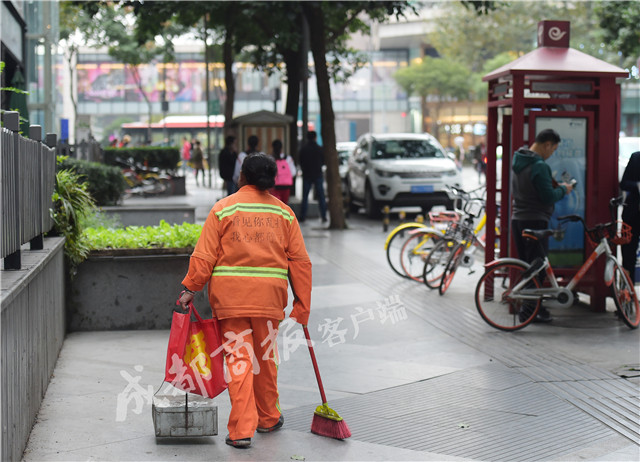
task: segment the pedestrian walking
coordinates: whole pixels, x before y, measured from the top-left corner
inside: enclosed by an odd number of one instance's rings
[[[182,160],[182,165],[183,175],[186,176],[187,164],[190,160],[191,156],[191,144],[186,135],[183,139],[181,154]]]
[[[225,145],[219,154],[218,163],[219,173],[225,184],[227,195],[231,195],[237,191],[237,186],[233,179],[233,177],[238,155],[235,149],[235,137],[230,135],[225,138]]]
[[[192,154],[191,159],[192,167],[195,172],[196,185],[199,185],[198,180],[199,172],[202,172],[202,184],[204,187],[204,158],[202,149],[201,144],[199,140],[195,140]]]
[[[250,154],[258,152],[259,139],[256,135],[252,135],[248,137],[247,144],[248,146],[246,150],[239,153],[237,159],[234,169],[233,179],[236,184],[238,184],[240,174],[243,162],[246,156]]]
[[[324,164],[324,158],[323,151],[316,141],[318,134],[314,131],[307,132],[307,143],[299,150],[299,158],[303,179],[303,194],[302,198],[300,222],[305,222],[308,208],[308,195],[313,186],[318,200],[322,222],[327,222],[327,208],[324,190],[324,181],[322,167]]]
[[[532,229],[536,230],[547,229],[554,210],[554,204],[572,191],[572,185],[568,183],[558,183],[553,179],[551,169],[545,161],[555,152],[561,140],[559,134],[551,129],[546,129],[538,133],[533,144],[529,148],[523,147],[515,152],[512,166],[511,187],[513,200],[512,219],[513,236],[519,258],[529,263],[548,254],[548,238],[535,243],[523,238],[522,233],[523,229]],[[542,305],[534,322],[550,322],[552,318],[548,310]],[[525,313],[522,317],[529,317]]]
[[[282,141],[276,138],[272,143],[272,156],[276,162],[278,170],[275,181],[275,187],[269,192],[286,204],[288,204],[291,188],[297,172],[293,158],[282,151],[283,147]]]
[[[254,153],[247,156],[242,167],[239,180],[239,191],[218,201],[209,214],[190,260],[188,272],[181,284],[186,288],[179,301],[184,309],[192,301],[195,293],[208,285],[208,296],[214,317],[219,319],[230,380],[228,389],[231,402],[226,443],[237,448],[249,447],[255,432],[267,433],[281,428],[284,422],[279,406],[277,382],[277,348],[276,341],[279,323],[284,319],[290,280],[294,297],[291,318],[305,327],[309,318],[311,294],[311,264],[296,216],[290,208],[267,192],[274,186],[277,169],[274,159],[262,153]]]

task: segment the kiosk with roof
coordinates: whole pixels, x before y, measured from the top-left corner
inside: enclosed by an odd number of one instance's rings
[[[487,223],[499,222],[500,235],[492,226],[487,226],[487,242],[494,242],[498,238],[500,256],[516,256],[510,228],[511,202],[510,179],[512,154],[522,146],[530,146],[538,132],[546,128],[554,128],[560,135],[562,140],[556,152],[548,161],[555,179],[560,182],[574,177],[578,181],[573,193],[556,204],[555,211],[550,226],[556,228],[558,215],[580,214],[589,226],[610,221],[609,200],[618,194],[618,137],[620,126],[621,91],[616,79],[628,77],[627,71],[569,47],[570,25],[568,21],[545,21],[538,23],[538,48],[484,76],[483,80],[488,82],[487,164]],[[563,241],[550,240],[549,256],[557,276],[572,277],[592,249],[586,240],[581,223],[568,223]],[[608,289],[601,280],[604,262],[600,259],[584,277],[578,290],[590,295],[592,308],[603,311]],[[485,262],[493,260],[496,253],[491,245],[486,247]],[[502,154],[500,163],[497,152]]]

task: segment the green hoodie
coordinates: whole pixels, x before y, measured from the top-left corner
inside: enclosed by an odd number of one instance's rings
[[[551,169],[545,162],[540,155],[526,148],[521,148],[514,154],[512,169],[511,185],[513,204],[512,219],[519,220],[542,220],[549,221],[554,209],[554,204],[565,196],[567,189],[563,186],[554,186]]]

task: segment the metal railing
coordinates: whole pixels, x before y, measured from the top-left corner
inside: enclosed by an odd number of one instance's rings
[[[0,230],[0,258],[4,258],[4,269],[21,269],[20,248],[29,241],[31,250],[43,249],[43,235],[53,227],[53,221],[50,215],[50,210],[53,206],[52,197],[55,188],[56,158],[55,152],[56,134],[47,134],[45,144],[42,140],[42,127],[35,125],[30,127],[28,139],[19,134],[19,114],[15,112],[4,112],[3,117],[4,126],[0,130],[0,180],[2,220]]]

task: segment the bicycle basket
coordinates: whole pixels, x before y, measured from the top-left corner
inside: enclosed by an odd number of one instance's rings
[[[593,246],[597,246],[603,237],[608,239],[611,244],[616,245],[622,245],[630,242],[632,235],[631,226],[626,223],[620,221],[616,221],[609,227],[597,230],[587,233],[588,239]]]

